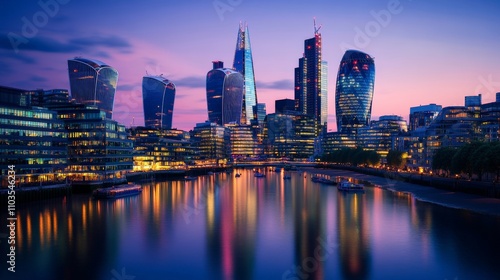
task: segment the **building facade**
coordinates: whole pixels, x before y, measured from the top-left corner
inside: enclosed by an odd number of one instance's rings
[[[316,123],[315,132],[317,136],[327,123],[327,63],[322,60],[322,44],[321,35],[316,28],[314,37],[304,41],[304,53],[303,57],[299,59],[299,66],[294,71],[294,77],[296,110],[301,113],[313,117]]]
[[[232,123],[240,124],[242,117],[244,89],[244,79],[242,73],[227,68],[223,68],[223,63],[219,61],[213,61],[213,69],[207,73],[206,86],[208,117],[209,121],[221,125]]]
[[[430,104],[428,105],[423,105],[412,107],[410,107],[409,124],[409,131],[413,131],[421,127],[428,127],[434,118],[438,115],[442,108],[442,105]]]
[[[81,58],[78,57],[73,59],[68,60],[68,66],[71,96],[77,103],[96,106],[100,109],[104,110],[107,118],[111,119],[113,109],[116,90],[118,79],[118,73],[116,69],[102,62],[97,60]]]
[[[347,50],[340,63],[337,77],[335,101],[335,105],[338,131],[342,133],[355,133],[356,129],[370,124],[371,113],[374,90],[375,72],[375,66],[373,58],[367,54],[356,50]]]
[[[225,127],[209,121],[202,123],[198,123],[190,133],[191,140],[194,150],[194,160],[198,166],[218,166],[227,162],[228,154],[228,129]]]
[[[247,25],[240,24],[239,28],[233,65],[233,69],[234,69],[243,75],[244,81],[244,91],[242,106],[241,121],[237,123],[245,124],[251,124],[251,120],[253,119],[253,108],[258,102],[257,97],[253,62],[252,51],[250,41],[250,37]]]
[[[142,86],[143,104],[144,120],[145,126],[150,128],[171,129],[172,127],[173,112],[176,89],[175,84],[169,80],[161,76],[143,76]]]
[[[141,172],[168,170],[186,170],[187,164],[191,162],[193,153],[191,145],[190,138],[188,133],[180,130],[168,130],[144,127],[135,127],[128,129],[129,139],[133,141],[134,148],[133,161],[133,170]]]

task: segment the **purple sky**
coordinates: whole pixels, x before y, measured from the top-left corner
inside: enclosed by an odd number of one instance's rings
[[[162,74],[177,85],[173,124],[178,129],[190,130],[199,122],[206,121],[205,75],[211,68],[211,60],[223,60],[226,66],[232,66],[239,22],[244,20],[248,23],[253,54],[258,101],[266,103],[268,113],[274,112],[274,99],[293,98],[293,72],[303,51],[303,41],[313,36],[313,17],[322,25],[323,57],[329,64],[328,85],[329,130],[336,131],[334,105],[336,73],[345,48],[359,49],[375,57],[376,77],[372,119],[382,115],[397,114],[407,119],[410,107],[422,104],[463,105],[465,95],[483,94],[483,103],[492,102],[496,92],[500,91],[500,1],[485,0],[466,3],[448,0],[438,1],[425,0],[283,1],[233,0],[135,1],[110,1],[40,0],[45,6],[36,1],[3,1],[0,5],[0,85],[29,89],[69,88],[67,60],[76,56],[98,59],[116,68],[120,73],[113,118],[128,126],[143,124],[141,89],[142,76],[146,74]]]

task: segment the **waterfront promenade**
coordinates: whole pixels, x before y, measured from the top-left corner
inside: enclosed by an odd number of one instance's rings
[[[500,199],[494,198],[490,198],[478,195],[452,191],[398,181],[387,178],[363,174],[347,170],[306,168],[305,171],[311,174],[323,174],[333,176],[337,176],[350,177],[365,181],[371,182],[379,187],[393,191],[404,192],[412,194],[417,200],[433,203],[452,208],[469,210],[475,212],[493,215],[500,216]]]

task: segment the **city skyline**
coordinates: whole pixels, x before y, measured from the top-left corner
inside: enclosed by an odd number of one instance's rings
[[[113,118],[129,127],[135,117],[135,126],[143,119],[141,81],[146,72],[155,75],[162,74],[177,85],[176,102],[173,115],[173,127],[188,130],[207,119],[205,92],[205,76],[209,63],[214,60],[231,61],[234,54],[234,33],[240,21],[247,22],[252,30],[252,47],[256,86],[259,90],[259,102],[265,103],[269,114],[274,111],[274,100],[293,97],[293,72],[303,47],[303,41],[314,35],[313,16],[322,27],[323,58],[335,67],[339,62],[346,48],[358,49],[373,56],[377,65],[377,78],[375,84],[372,120],[382,115],[396,114],[408,119],[410,106],[434,103],[444,106],[463,105],[463,96],[482,94],[484,103],[495,101],[495,92],[500,91],[500,77],[494,67],[500,62],[497,52],[499,44],[495,31],[500,22],[496,15],[500,4],[493,1],[482,1],[473,5],[448,1],[437,3],[429,1],[375,1],[371,3],[333,3],[325,1],[314,1],[309,5],[294,1],[272,3],[237,1],[213,1],[200,2],[188,1],[161,6],[159,1],[150,1],[158,7],[155,11],[142,3],[99,3],[100,10],[87,3],[45,1],[51,5],[3,3],[5,13],[0,30],[0,52],[5,59],[0,63],[0,85],[27,89],[70,88],[67,74],[66,61],[78,56],[105,61],[119,71]],[[334,101],[336,67],[329,71],[328,106],[329,130],[336,131]],[[177,12],[159,25],[153,20],[167,10]],[[90,8],[94,16],[102,19],[97,23],[89,22],[78,14],[90,12]],[[104,17],[117,9],[130,12],[130,16],[117,15]],[[158,36],[158,31],[167,28],[164,36]]]

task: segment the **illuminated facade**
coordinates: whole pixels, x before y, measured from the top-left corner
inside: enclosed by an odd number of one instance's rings
[[[422,105],[414,107],[410,107],[409,124],[409,131],[413,131],[420,127],[425,127],[429,126],[433,119],[438,115],[442,108],[442,105],[430,104],[428,105]]]
[[[300,114],[279,114],[267,114],[264,129],[264,139],[265,151],[268,156],[272,158],[285,158],[303,160],[308,159],[314,154],[315,126],[315,119],[309,116]]]
[[[481,105],[480,131],[483,139],[489,142],[500,141],[500,100],[495,101],[497,102],[488,103]]]
[[[68,60],[68,64],[69,78],[72,98],[78,103],[96,106],[100,109],[104,110],[107,118],[111,119],[114,104],[114,100],[118,78],[118,73],[116,69],[100,61],[96,60],[81,58],[77,57],[77,58]]]
[[[370,150],[375,151],[383,157],[385,157],[391,149],[395,149],[395,139],[399,134],[404,133],[408,130],[406,121],[400,116],[390,115],[388,116],[381,116],[378,121],[371,121],[370,126],[362,127],[358,129],[356,137],[357,147],[361,147],[365,150]]]
[[[242,114],[244,89],[244,82],[243,75],[240,73],[231,69],[223,68],[223,63],[219,61],[213,61],[213,69],[207,73],[206,86],[208,117],[209,121],[221,125],[231,123],[235,123],[239,124],[242,118]]]
[[[134,164],[133,171],[145,171],[174,170],[178,169],[183,170],[187,168],[186,163],[192,160],[192,150],[189,138],[189,134],[180,130],[169,130],[141,127],[135,127],[128,130],[129,134],[129,139],[133,141],[134,149],[133,160]]]
[[[244,92],[242,106],[241,121],[237,123],[245,124],[250,124],[253,117],[253,107],[258,103],[257,99],[253,61],[248,26],[240,24],[238,32],[235,55],[233,63],[233,68],[244,76]]]
[[[227,161],[227,154],[228,150],[227,147],[228,129],[215,123],[208,121],[204,123],[198,123],[194,129],[192,130],[190,135],[193,147],[195,151],[194,159],[201,164],[220,164]]]
[[[299,59],[299,67],[295,68],[295,92],[296,110],[301,113],[313,117],[316,122],[315,132],[318,136],[320,132],[327,124],[327,68],[327,62],[322,60],[322,48],[321,33],[316,31],[314,37],[304,41],[304,56]]]
[[[167,129],[172,129],[172,121],[174,102],[176,90],[174,83],[161,76],[144,76],[142,84],[143,103],[144,119],[145,127]]]
[[[233,161],[244,161],[255,160],[259,159],[263,154],[263,147],[259,140],[258,136],[258,132],[254,130],[259,129],[249,125],[226,125],[229,135],[228,140],[229,155]]]
[[[374,91],[375,71],[375,67],[373,58],[362,52],[354,50],[347,50],[340,63],[338,73],[336,86],[335,105],[338,131],[342,133],[355,133],[356,129],[364,126],[368,126],[370,122],[373,96]]]
[[[2,187],[7,187],[8,165],[15,165],[16,186],[40,186],[44,183],[64,183],[65,175],[64,171],[67,165],[67,140],[68,134],[62,121],[57,119],[57,112],[43,108],[30,106],[30,94],[23,90],[4,87],[0,87],[0,165],[3,166],[0,177]]]
[[[133,160],[132,156],[133,146],[132,141],[127,139],[127,134],[124,126],[113,120],[106,118],[106,112],[96,107],[78,104],[57,109],[59,119],[63,120],[68,131],[68,166],[67,171],[73,182],[87,182],[91,181],[104,182],[112,182],[124,179],[125,172],[132,170],[133,164]]]

